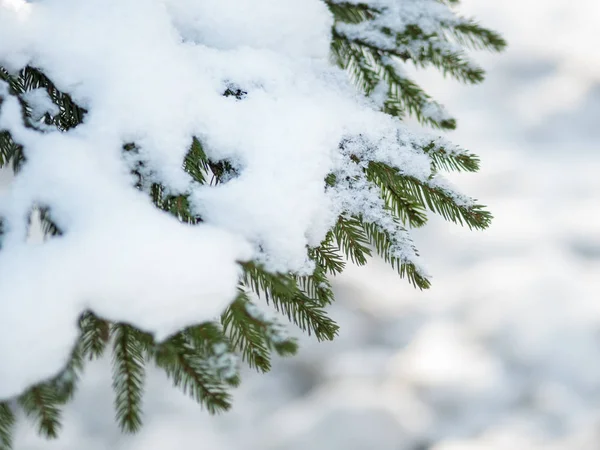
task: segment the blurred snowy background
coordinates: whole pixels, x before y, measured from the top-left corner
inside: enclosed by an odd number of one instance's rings
[[[511,45],[503,56],[476,54],[488,70],[488,79],[479,87],[465,87],[432,74],[420,75],[430,93],[459,118],[459,128],[450,138],[482,156],[482,173],[453,177],[456,184],[488,205],[496,217],[490,230],[476,234],[436,219],[416,234],[417,244],[434,277],[432,290],[418,293],[377,260],[367,268],[350,268],[336,283],[339,302],[331,312],[341,325],[341,336],[332,344],[304,340],[299,357],[278,362],[268,376],[246,373],[231,413],[211,418],[155,372],[149,380],[145,405],[145,426],[137,436],[122,436],[113,421],[110,369],[105,361],[90,365],[75,401],[66,412],[64,429],[59,441],[45,442],[22,420],[16,439],[16,449],[157,450],[175,449],[240,450],[597,450],[600,446],[600,150],[600,2],[596,0],[463,0],[463,12],[502,32]]]

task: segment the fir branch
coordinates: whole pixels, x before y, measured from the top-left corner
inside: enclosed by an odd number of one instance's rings
[[[141,339],[137,336],[139,332],[128,325],[122,324],[114,324],[111,328],[111,333],[113,340],[112,376],[113,380],[112,385],[115,392],[115,400],[116,418],[122,431],[128,433],[135,433],[142,425],[141,410],[143,390],[145,379],[144,356],[144,346]]]
[[[153,183],[150,189],[150,194],[153,202],[158,208],[170,213],[180,221],[186,223],[194,225],[202,222],[202,219],[198,216],[192,213],[191,208],[189,203],[189,199],[187,195],[176,195],[178,196],[165,195],[165,189],[161,184]]]
[[[353,42],[338,32],[334,28],[332,32],[333,36],[331,47],[332,55],[335,63],[341,68],[347,71],[353,83],[366,95],[370,95],[378,84],[381,78],[378,65],[373,57],[373,54],[364,50],[364,46]]]
[[[317,264],[312,274],[304,276],[295,276],[297,284],[309,297],[318,301],[320,306],[324,307],[331,304],[334,299],[334,294],[329,279],[328,279],[325,267],[321,266]]]
[[[291,275],[269,273],[254,262],[242,263],[244,271],[244,282],[260,297],[264,297],[267,303],[271,304],[291,321],[310,335],[314,334],[318,340],[331,340],[337,335],[338,327],[321,308],[320,303],[309,297],[299,289],[294,279]]]
[[[15,416],[10,404],[7,402],[2,402],[0,405],[0,450],[8,450],[12,449],[12,441],[13,431],[15,423]]]
[[[12,162],[12,167],[14,172],[18,172],[25,160],[22,146],[14,142],[10,133],[4,131],[0,133],[0,168]]]
[[[395,269],[402,278],[407,278],[412,285],[421,289],[428,289],[430,286],[430,281],[419,269],[413,262],[405,258],[401,258],[397,256],[394,247],[396,243],[394,238],[391,237],[389,233],[373,223],[363,223],[364,229],[371,243],[375,248],[380,256]],[[411,246],[413,251],[418,255],[415,248]],[[398,224],[399,229],[403,228]]]
[[[35,89],[44,88],[53,102],[59,109],[59,114],[52,118],[51,122],[61,131],[67,131],[81,124],[87,111],[76,104],[72,99],[70,95],[59,91],[49,78],[36,68],[28,66],[19,72],[18,81],[15,85],[17,92],[22,93]]]
[[[210,173],[209,161],[199,140],[194,137],[189,151],[184,161],[184,168],[187,173],[191,175],[195,182],[202,184],[207,184],[208,176]]]
[[[476,84],[483,81],[485,73],[483,69],[471,61],[463,51],[448,51],[438,47],[433,40],[422,52],[412,56],[411,59],[418,67],[424,68],[430,65],[434,66],[441,71],[444,76],[448,75],[464,83]]]
[[[82,314],[79,321],[79,325],[81,332],[80,337],[78,342],[81,348],[81,355],[83,359],[94,360],[102,356],[109,341],[111,331],[109,322],[99,318],[89,311]]]
[[[218,322],[207,322],[202,324],[186,328],[182,333],[182,338],[187,340],[194,349],[196,353],[206,359],[207,363],[218,378],[231,386],[235,387],[239,385],[240,381],[237,365],[233,351],[232,345],[223,328]]]
[[[32,419],[37,425],[39,434],[47,438],[57,438],[59,429],[61,428],[60,417],[61,413],[60,409],[61,401],[55,388],[51,383],[43,383],[33,386],[18,398],[18,402],[28,418]]]
[[[405,189],[405,181],[399,173],[390,167],[382,163],[371,162],[366,170],[368,180],[378,185],[382,191],[382,196],[389,208],[393,211],[403,224],[413,227],[422,227],[427,221],[427,217],[424,204],[407,193]]]
[[[50,389],[54,390],[58,404],[63,405],[67,403],[73,399],[79,380],[79,374],[84,370],[84,364],[83,343],[81,339],[78,339],[73,349],[68,363],[64,369],[57,375],[45,383]]]
[[[406,114],[410,114],[423,124],[442,129],[456,129],[456,120],[450,117],[439,118],[423,113],[428,108],[441,109],[440,105],[435,102],[415,83],[406,77],[399,74],[397,69],[392,63],[390,54],[405,61],[411,58],[411,54],[406,52],[402,53],[398,51],[385,51],[363,40],[356,38],[350,39],[333,29],[332,53],[337,64],[348,72],[353,83],[367,95],[373,91],[381,80],[388,84],[387,96],[382,111],[399,118],[403,118]]]
[[[354,24],[373,19],[379,10],[369,5],[362,3],[354,3],[325,0],[325,2],[332,13],[336,21]]]
[[[275,324],[257,315],[250,314],[249,307],[255,307],[244,291],[241,291],[237,298],[222,315],[221,320],[225,331],[229,337],[235,349],[241,353],[243,359],[250,367],[265,373],[271,369],[270,353],[273,349],[281,356],[287,356],[295,354],[297,350],[297,342],[291,338],[281,338],[280,333]]]
[[[335,238],[337,246],[343,250],[347,258],[350,258],[352,262],[358,265],[365,265],[368,257],[372,255],[368,238],[365,233],[360,221],[354,217],[341,215],[332,231]]]
[[[384,104],[383,111],[393,116],[401,118],[407,113],[418,120],[422,124],[431,126],[435,128],[446,129],[450,130],[456,128],[456,119],[449,117],[445,117],[440,120],[434,117],[424,114],[425,107],[442,108],[439,104],[433,101],[429,95],[419,86],[407,77],[400,75],[395,67],[390,62],[386,62],[381,58],[377,58],[382,67],[382,77],[388,84],[388,97]]]
[[[432,142],[423,148],[423,151],[431,158],[432,164],[432,171],[436,173],[443,169],[447,171],[456,171],[477,172],[480,167],[480,161],[477,155],[461,151],[448,151],[443,144],[441,145],[436,142]]]
[[[479,50],[488,50],[498,52],[502,51],[506,48],[507,44],[506,40],[497,33],[481,26],[473,20],[467,19],[456,25],[449,30],[452,37],[458,42],[464,46]]]
[[[39,217],[41,224],[42,231],[45,237],[55,236],[59,236],[63,234],[61,229],[58,226],[52,219],[49,207],[39,207]]]
[[[378,173],[387,173],[387,176],[394,180],[399,190],[414,202],[425,206],[430,210],[440,215],[445,219],[461,225],[465,224],[471,229],[484,229],[488,227],[493,216],[485,210],[483,205],[475,204],[470,205],[457,201],[455,194],[441,187],[430,184],[419,180],[413,177],[400,174],[397,170],[385,164],[377,162],[370,162],[368,170]]]
[[[228,410],[231,406],[230,397],[226,386],[216,373],[211,368],[205,357],[196,350],[183,333],[179,333],[158,346],[155,355],[155,361],[158,367],[162,368],[172,381],[173,385],[192,397],[212,414]]]
[[[323,242],[319,246],[308,250],[309,257],[316,262],[319,266],[324,268],[328,272],[333,275],[341,273],[345,267],[345,262],[341,254],[341,249],[333,243],[335,238],[333,232],[330,231]]]

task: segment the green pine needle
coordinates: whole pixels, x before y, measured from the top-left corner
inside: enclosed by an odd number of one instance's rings
[[[12,450],[12,435],[15,422],[15,416],[13,411],[9,403],[5,402],[0,403],[0,450]]]
[[[231,406],[231,398],[226,385],[218,375],[212,372],[210,365],[205,356],[196,350],[187,338],[180,333],[167,340],[159,346],[156,352],[155,359],[157,366],[163,369],[172,381],[173,385],[192,397],[197,402],[212,414],[227,411]]]
[[[373,19],[378,11],[377,9],[373,8],[366,4],[345,2],[334,2],[325,0],[325,2],[337,21],[356,24],[368,20]]]
[[[424,204],[408,194],[404,188],[404,181],[401,175],[386,165],[381,163],[371,163],[366,170],[367,178],[379,186],[382,191],[382,196],[386,201],[387,206],[394,212],[403,224],[412,227],[422,227],[427,221],[427,216]]]
[[[423,149],[432,160],[432,169],[434,173],[441,171],[439,170],[456,171],[477,172],[480,167],[480,161],[477,155],[471,154],[464,152],[449,152],[443,147],[433,142]]]
[[[142,396],[145,379],[144,354],[144,347],[136,336],[139,332],[126,324],[116,324],[112,326],[111,333],[113,337],[113,354],[112,363],[113,367],[112,376],[113,380],[112,385],[115,392],[115,399],[116,419],[122,431],[128,433],[135,433],[142,426]]]
[[[347,216],[340,216],[333,230],[333,234],[335,238],[337,246],[342,249],[347,258],[357,265],[366,265],[368,257],[372,256],[369,240],[359,220],[353,217]]]
[[[463,204],[455,198],[454,194],[441,187],[429,184],[410,176],[402,175],[395,169],[382,163],[376,162],[371,162],[368,171],[374,173],[384,173],[390,179],[394,179],[398,190],[402,191],[413,202],[425,206],[430,210],[440,215],[447,220],[462,225],[466,225],[471,229],[484,229],[488,227],[491,222],[492,216],[483,206],[478,204],[468,205]]]
[[[31,388],[18,398],[18,402],[28,418],[32,419],[37,425],[39,434],[47,438],[57,438],[59,429],[61,428],[60,418],[61,414],[60,408],[61,400],[56,390],[51,383],[41,383]]]
[[[413,262],[401,259],[394,255],[391,249],[394,243],[394,241],[386,231],[380,228],[376,224],[370,223],[362,223],[365,231],[370,240],[371,244],[375,247],[379,256],[381,257],[395,269],[402,278],[407,278],[412,285],[422,290],[430,288],[430,281],[419,269]]]
[[[92,360],[100,358],[103,354],[110,338],[110,323],[99,318],[90,312],[85,312],[80,319],[79,324],[81,332],[80,339],[81,352],[84,359]]]
[[[241,264],[244,270],[244,281],[258,296],[263,298],[309,335],[314,334],[318,340],[331,340],[337,335],[338,327],[327,315],[321,306],[319,301],[309,297],[298,288],[293,276],[284,274],[274,274],[267,271],[257,264],[249,262]]]
[[[243,359],[252,368],[265,373],[271,370],[271,351],[275,351],[281,356],[289,356],[295,354],[298,348],[295,339],[291,338],[279,339],[273,323],[250,314],[247,307],[252,304],[245,291],[240,291],[238,297],[222,315],[222,324],[235,349],[241,353]]]
[[[327,235],[326,239],[322,242],[320,246],[315,248],[309,249],[309,257],[316,262],[318,266],[323,268],[332,275],[340,274],[345,269],[345,262],[341,253],[341,249],[333,243],[335,239],[333,232],[330,231]]]

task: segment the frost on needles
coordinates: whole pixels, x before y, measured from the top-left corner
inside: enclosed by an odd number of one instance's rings
[[[492,216],[477,202],[453,190],[440,174],[446,170],[477,171],[478,157],[439,138],[411,131],[401,120],[410,116],[436,129],[454,129],[456,121],[406,74],[402,66],[433,67],[466,83],[480,83],[484,72],[465,54],[466,48],[500,50],[506,45],[499,35],[456,13],[456,0],[43,0],[0,0],[0,167],[10,167],[17,175],[0,195],[0,361],[0,448],[9,448],[16,408],[22,408],[48,438],[58,436],[61,406],[71,399],[86,362],[111,351],[117,420],[124,431],[135,432],[142,423],[142,394],[146,365],[154,364],[212,413],[230,407],[230,388],[239,383],[237,357],[260,371],[269,371],[271,354],[294,354],[297,343],[286,334],[281,315],[321,341],[333,339],[339,330],[324,310],[333,300],[330,277],[342,271],[347,260],[363,265],[376,252],[419,289],[430,284],[408,230],[426,224],[428,210],[474,229],[486,228]],[[32,239],[32,229],[40,221],[45,239]]]

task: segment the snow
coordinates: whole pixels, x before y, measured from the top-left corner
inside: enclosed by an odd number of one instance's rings
[[[33,121],[39,121],[47,113],[53,116],[59,113],[59,109],[51,100],[45,89],[35,89],[27,92],[23,97],[26,102],[31,108],[31,113]]]
[[[495,219],[490,229],[480,234],[435,221],[413,237],[436,277],[429,292],[415,292],[396,280],[397,274],[378,263],[363,269],[349,268],[347,274],[336,282],[338,301],[331,313],[341,326],[341,336],[331,344],[302,341],[299,356],[277,363],[269,375],[244,373],[242,387],[235,392],[234,410],[221,417],[211,417],[173,389],[160,373],[150,373],[145,401],[145,426],[137,436],[122,436],[114,423],[108,361],[98,361],[89,367],[73,403],[67,409],[61,439],[50,442],[38,437],[34,428],[20,421],[17,448],[74,450],[79,448],[129,450],[192,446],[217,450],[313,448],[327,441],[327,450],[349,449],[349,436],[369,443],[361,448],[412,450],[598,450],[600,352],[598,348],[600,244],[598,129],[592,120],[600,99],[595,93],[600,79],[593,56],[599,4],[596,0],[579,1],[577,9],[568,0],[492,2],[463,0],[464,10],[502,31],[511,44],[506,54],[488,59],[489,78],[479,87],[460,87],[432,76],[425,88],[458,117],[458,130],[450,137],[482,156],[482,174],[452,179],[491,204]],[[546,107],[558,94],[568,107],[564,111]],[[429,386],[407,380],[404,374],[418,372]],[[448,357],[437,363],[431,356],[449,348]],[[469,364],[451,365],[452,357]],[[439,371],[449,367],[447,382]]]
[[[511,45],[507,54],[488,60],[489,78],[481,87],[460,87],[432,76],[426,89],[458,116],[458,131],[450,137],[483,157],[482,174],[455,180],[488,202],[495,217],[492,227],[483,233],[464,231],[437,220],[413,237],[436,277],[430,292],[415,292],[396,281],[397,275],[378,262],[362,270],[351,268],[336,284],[338,301],[331,313],[341,326],[341,336],[332,344],[302,341],[299,356],[278,362],[270,375],[244,373],[242,387],[234,393],[234,411],[219,417],[209,416],[172,387],[160,372],[150,372],[144,406],[145,427],[135,436],[123,436],[115,425],[108,359],[92,363],[87,369],[73,403],[67,407],[60,439],[52,442],[39,437],[34,427],[21,420],[16,438],[16,448],[38,449],[145,450],[190,446],[219,450],[313,448],[327,442],[327,450],[348,449],[353,442],[369,443],[362,448],[413,450],[510,450],[596,450],[598,446],[600,358],[597,342],[600,317],[597,298],[600,244],[598,129],[593,121],[600,97],[595,94],[600,76],[594,54],[599,3],[595,0],[582,0],[575,9],[567,0],[535,1],[482,2],[463,0],[464,9],[505,34]],[[432,355],[446,354],[439,362]],[[464,364],[452,364],[454,357]]]
[[[19,103],[0,82],[0,126],[24,147],[26,164],[1,198],[0,209],[4,230],[0,260],[0,316],[13,319],[0,336],[0,356],[4,361],[0,398],[13,397],[29,384],[55,374],[67,359],[75,336],[77,316],[87,308],[108,319],[135,324],[161,340],[187,325],[213,319],[235,297],[239,274],[238,262],[251,259],[264,263],[268,270],[306,274],[312,270],[306,247],[319,245],[340,214],[358,214],[387,231],[394,243],[394,256],[421,267],[407,232],[394,221],[374,188],[366,180],[359,165],[338,147],[343,140],[365,161],[381,161],[426,182],[431,174],[429,157],[414,145],[425,140],[393,118],[379,112],[372,99],[360,97],[344,72],[332,66],[328,56],[333,18],[322,0],[208,0],[204,1],[140,0],[46,0],[42,1],[0,0],[0,64],[12,72],[29,65],[41,69],[59,88],[88,111],[82,124],[65,133],[41,125],[35,129],[24,127]],[[146,185],[158,181],[171,194],[188,194],[193,212],[201,216],[204,223],[192,228],[155,209],[145,194],[135,189],[130,170],[142,161]],[[197,185],[181,167],[193,137],[198,137],[210,159],[230,161],[237,173],[217,186]],[[391,13],[405,13],[428,29],[455,16],[446,6],[429,1],[425,10],[410,0],[402,12],[387,1]],[[65,235],[40,243],[27,242],[30,212],[45,207]],[[56,113],[41,90],[27,93],[35,123],[46,113]],[[324,178],[329,174],[362,175],[355,181],[325,190]],[[222,94],[232,83],[247,92],[242,102]],[[136,150],[123,156],[123,145],[134,141]],[[29,360],[22,360],[22,348],[28,348]]]
[[[334,0],[334,3],[366,4],[374,9],[383,12],[372,20],[360,22],[356,24],[340,23],[336,25],[336,30],[352,39],[364,41],[381,48],[394,49],[399,49],[395,34],[404,34],[409,26],[417,26],[424,35],[438,35],[443,34],[443,28],[450,28],[464,22],[446,3],[435,0],[405,0],[401,1],[391,0]],[[423,47],[429,44],[425,41],[412,40],[417,45],[409,49],[418,54]],[[458,50],[459,46],[452,46],[448,43],[437,42],[438,45],[446,45],[448,50]],[[391,31],[391,33],[382,31],[385,30]],[[401,53],[404,44],[400,48]]]

